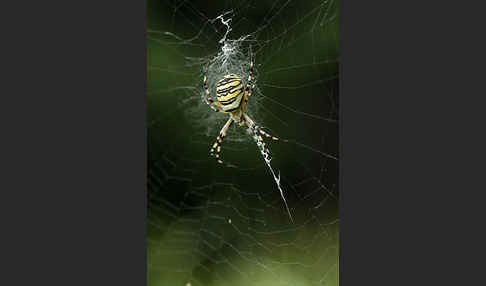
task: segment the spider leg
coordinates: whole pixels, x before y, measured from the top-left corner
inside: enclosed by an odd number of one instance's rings
[[[209,63],[205,68],[204,70],[203,87],[205,91],[205,101],[208,105],[213,111],[218,112],[227,113],[222,110],[222,107],[220,103],[215,101],[211,98],[209,89],[207,83],[207,74]]]
[[[246,107],[248,100],[249,96],[251,96],[253,89],[254,89],[256,80],[255,81],[251,87],[251,88],[246,87],[243,97],[243,101],[241,105],[241,110],[244,111]]]
[[[223,164],[223,162],[220,158],[220,154],[222,141],[223,139],[226,135],[228,129],[231,125],[233,123],[233,119],[230,117],[226,123],[221,130],[218,136],[217,137],[216,141],[212,146],[210,150],[210,155],[215,157],[216,158],[218,163]],[[233,165],[228,165],[227,163],[227,166],[234,167]]]
[[[249,74],[247,82],[247,88],[246,86],[247,90],[251,85],[250,85],[252,81],[253,71],[254,62],[253,55],[250,55],[250,61]],[[254,84],[253,85],[254,87]]]
[[[251,118],[245,113],[243,113],[243,117],[249,128],[253,131],[261,134],[268,138],[270,138],[275,141],[280,141],[288,142],[288,140],[279,138],[271,135],[262,130],[261,129],[259,126],[255,125],[255,124]]]
[[[252,54],[251,56],[250,63],[249,74],[247,82],[244,93],[242,105],[242,110],[244,111],[246,107],[248,100],[248,99],[252,94],[252,92],[255,87],[256,81],[256,76],[252,83],[253,74],[253,70],[254,62]]]
[[[262,134],[266,136],[266,137],[275,138],[274,140],[279,140],[279,138],[272,136],[265,132],[261,130],[259,126],[257,126],[249,116],[245,113],[243,113],[244,122],[245,122],[247,126],[251,129],[254,135],[257,136],[258,141],[263,145],[263,149],[268,153],[270,153],[270,151],[266,146],[264,141],[260,134]]]
[[[243,116],[245,120],[246,125],[250,128],[255,136],[257,136],[259,143],[260,141],[263,146],[263,149],[268,153],[270,153],[269,149],[267,148],[263,139],[258,133],[259,133],[258,130],[259,129],[248,116],[244,113],[243,112]]]

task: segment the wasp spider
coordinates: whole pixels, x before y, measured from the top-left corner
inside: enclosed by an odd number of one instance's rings
[[[223,138],[226,136],[228,128],[235,122],[242,126],[246,125],[254,134],[258,136],[258,140],[264,145],[261,135],[263,135],[274,140],[281,140],[277,137],[274,137],[260,129],[245,112],[245,109],[249,98],[254,90],[256,79],[253,79],[253,57],[251,57],[248,79],[245,88],[240,77],[235,74],[229,74],[220,79],[216,85],[216,97],[217,101],[214,101],[210,95],[207,83],[207,71],[209,64],[206,66],[204,74],[203,85],[206,97],[205,96],[206,102],[213,111],[217,112],[228,113],[230,116],[228,120],[219,133],[215,142],[210,149],[210,154],[216,158],[218,163],[224,164],[220,157],[221,146]]]

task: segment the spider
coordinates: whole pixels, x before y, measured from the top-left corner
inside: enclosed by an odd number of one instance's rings
[[[258,134],[261,134],[276,141],[280,140],[279,138],[271,135],[261,130],[245,112],[246,105],[255,87],[256,79],[252,81],[253,77],[253,56],[250,56],[250,63],[248,79],[244,88],[243,83],[240,77],[235,74],[228,74],[218,81],[216,85],[216,97],[217,101],[214,101],[210,95],[207,82],[207,74],[209,63],[206,67],[204,72],[203,87],[206,95],[205,100],[209,107],[215,112],[228,113],[230,117],[222,128],[217,137],[216,141],[212,146],[210,150],[210,155],[215,157],[218,163],[223,164],[220,155],[222,141],[226,134],[229,127],[235,122],[242,126],[246,125],[254,134],[258,136],[258,140],[265,147],[262,137]]]

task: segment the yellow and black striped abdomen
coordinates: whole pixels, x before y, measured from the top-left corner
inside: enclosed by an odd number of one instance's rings
[[[243,94],[244,87],[240,77],[234,74],[230,74],[225,76],[217,83],[216,90],[216,99],[220,102],[222,106],[224,111],[232,111],[237,109],[240,105]]]

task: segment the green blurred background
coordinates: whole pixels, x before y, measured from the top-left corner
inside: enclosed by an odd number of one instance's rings
[[[147,30],[148,163],[148,208],[147,245],[148,285],[285,285],[338,285],[339,224],[338,205],[338,130],[339,74],[338,23],[339,14],[337,1],[167,1],[149,0]],[[222,158],[238,165],[238,169],[220,167],[209,155],[209,149],[228,115],[213,114],[201,100],[203,64],[221,50],[220,40],[227,30],[216,17],[227,11],[233,11],[227,16],[232,18],[229,40],[249,35],[240,48],[246,55],[250,45],[254,52],[258,87],[250,113],[258,125],[266,127],[268,132],[289,139],[290,143],[268,142],[273,157],[272,166],[281,173],[282,185],[295,222],[290,221],[276,185],[255,144],[242,128],[235,125],[230,129],[222,147]]]

